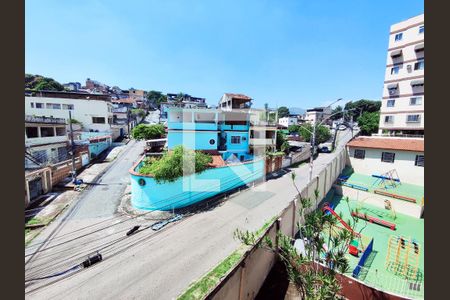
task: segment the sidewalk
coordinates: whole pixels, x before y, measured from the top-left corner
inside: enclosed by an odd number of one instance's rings
[[[68,207],[83,191],[90,183],[95,183],[99,177],[105,173],[112,161],[114,161],[126,147],[126,145],[114,147],[103,162],[94,164],[80,173],[76,178],[82,180],[83,184],[77,186],[71,181],[64,186],[70,190],[68,190],[63,192],[56,196],[54,200],[48,204],[30,220],[25,225],[25,244],[27,245],[33,239],[50,223]]]

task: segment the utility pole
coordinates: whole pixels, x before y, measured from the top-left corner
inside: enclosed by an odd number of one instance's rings
[[[73,135],[72,120],[71,116],[71,112],[69,109],[69,121],[70,135],[71,145],[72,163],[72,179],[73,183],[76,183],[76,175],[75,156],[75,148]]]

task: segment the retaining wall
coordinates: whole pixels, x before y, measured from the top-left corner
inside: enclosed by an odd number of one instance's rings
[[[263,177],[264,175],[264,160],[261,159],[249,162],[208,169],[200,173],[190,175],[181,177],[173,182],[158,183],[151,175],[144,175],[137,173],[142,163],[142,159],[130,170],[131,178],[131,186],[132,194],[131,203],[136,208],[144,210],[170,210],[184,207],[201,201],[219,194],[247,184]]]
[[[276,255],[266,250],[256,247],[252,247],[243,257],[240,263],[233,269],[224,278],[211,292],[206,299],[254,299],[276,260]],[[342,149],[331,163],[323,170],[305,187],[301,191],[302,197],[310,197],[313,201],[312,206],[308,212],[316,209],[321,200],[327,193],[344,168],[346,159],[346,150]],[[293,199],[290,203],[278,216],[277,220],[271,224],[262,237],[269,236],[273,241],[278,229],[286,235],[293,237],[297,230],[297,222],[303,223],[304,220],[300,220],[298,208],[298,200]],[[317,200],[315,198],[315,190],[319,190],[319,196]]]

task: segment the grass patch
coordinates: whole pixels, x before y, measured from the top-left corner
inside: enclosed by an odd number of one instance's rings
[[[243,254],[243,249],[238,249],[231,254],[211,271],[198,281],[194,283],[181,295],[176,299],[183,300],[202,299],[220,280],[224,276],[228,273],[228,272],[241,258]]]
[[[45,224],[40,218],[33,217],[33,218],[29,220],[26,224],[26,225],[30,225]]]

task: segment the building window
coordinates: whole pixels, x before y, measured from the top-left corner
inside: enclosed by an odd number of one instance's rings
[[[424,155],[416,155],[415,162],[415,166],[425,167],[424,166]]]
[[[105,118],[103,117],[92,117],[92,123],[97,124],[105,124]]]
[[[419,27],[419,34],[423,34],[424,32],[424,25],[423,25]]]
[[[209,142],[210,145],[214,145],[215,144],[215,140],[214,139],[210,139]]]
[[[33,107],[34,109],[34,103],[32,102],[30,104],[32,109]]]
[[[395,105],[395,99],[389,99],[391,100],[387,100],[387,107],[394,107]]]
[[[420,115],[418,114],[414,115],[407,115],[407,122],[415,123],[420,122]]]
[[[240,138],[242,137],[238,136],[231,136],[231,144],[240,144]]]
[[[395,157],[395,153],[387,152],[382,152],[382,154],[381,161],[383,162],[394,163]]]
[[[385,116],[384,121],[386,123],[393,123],[394,117],[395,116]]]
[[[359,149],[355,149],[354,154],[354,158],[360,159],[364,159],[365,157],[365,150]]]
[[[38,127],[26,127],[26,134],[27,138],[37,138],[38,136]]]
[[[61,104],[49,103],[47,103],[46,106],[47,109],[61,109]]]
[[[63,109],[68,110],[74,110],[74,105],[72,104],[63,104],[62,107]]]
[[[63,127],[56,127],[56,135],[59,136],[65,136],[66,134],[66,129]]]
[[[401,41],[403,36],[403,33],[399,33],[395,35],[395,41],[398,42],[396,41]]]
[[[422,103],[422,97],[414,97],[410,98],[410,105],[421,105]]]
[[[389,95],[394,95],[398,93],[398,88],[396,87],[390,87],[392,88],[388,88],[388,91]]]
[[[394,75],[399,73],[400,66],[399,68],[399,66],[395,66],[391,68],[391,75]]]
[[[40,127],[41,133],[41,137],[51,137],[55,135],[54,128],[52,127]]]
[[[44,107],[43,103],[35,103],[35,108],[40,108],[40,109],[44,108]]]
[[[422,59],[418,60],[414,65],[414,70],[423,70],[424,68],[424,60]]]

